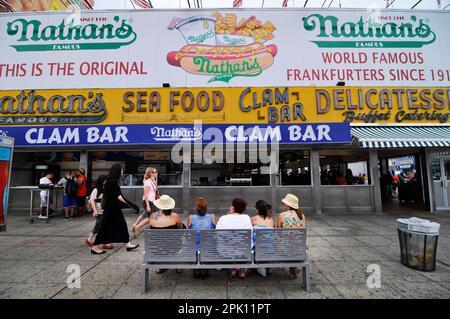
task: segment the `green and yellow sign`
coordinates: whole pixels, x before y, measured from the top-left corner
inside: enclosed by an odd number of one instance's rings
[[[269,124],[282,123],[320,123],[343,122],[362,124],[410,123],[435,124],[448,124],[450,115],[450,88],[398,88],[394,87],[374,88],[350,87],[346,88],[326,87],[315,88],[309,87],[249,87],[245,88],[219,88],[187,89],[183,88],[141,89],[53,90],[0,91],[0,125],[41,125],[100,124],[177,124],[189,124],[198,121],[214,124],[241,123],[265,123]]]

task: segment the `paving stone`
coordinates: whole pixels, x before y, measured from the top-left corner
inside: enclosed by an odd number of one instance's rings
[[[117,289],[112,297],[112,298],[117,299],[168,299],[172,296],[174,289],[176,285],[176,282],[166,282],[164,283],[159,283],[157,284],[151,283],[148,290],[145,294],[141,294],[140,289],[142,288],[138,285],[132,285],[127,283]]]
[[[400,255],[400,250],[399,246],[394,246],[390,245],[392,246],[375,246],[370,248],[374,250],[385,256],[385,260],[390,261],[394,261],[398,262],[401,260]]]
[[[392,281],[393,280],[400,280],[405,282],[409,282],[424,283],[430,282],[430,279],[423,275],[424,272],[408,268],[400,263],[400,261],[396,262],[384,261],[379,263],[381,272],[382,280]]]
[[[383,283],[380,288],[368,288],[368,286],[363,284],[353,285],[347,285],[339,284],[334,287],[347,299],[399,299],[403,296],[390,286]]]
[[[296,279],[291,279],[289,276],[289,269],[288,268],[275,271],[272,276],[273,278],[278,280],[279,284],[283,286],[286,285],[296,285],[300,286],[303,284],[302,277],[301,273],[299,273]],[[316,266],[313,261],[310,265],[310,285],[330,285],[331,283],[322,271]]]
[[[134,262],[138,264],[142,263],[144,252],[144,247],[143,242],[139,247],[132,251],[126,251],[122,244],[114,245],[117,250],[114,251],[114,253],[111,253],[111,250],[108,250],[109,254],[108,255],[107,261],[112,262]],[[139,243],[136,240],[135,244]]]
[[[67,287],[55,296],[54,295],[54,299],[109,299],[113,297],[116,292],[121,286],[117,286],[108,284],[102,285],[84,284],[82,283],[80,288],[73,288],[71,289]]]
[[[450,267],[436,263],[436,266],[435,271],[429,272],[422,272],[420,273],[421,275],[430,279],[436,282],[441,283],[445,282],[450,283]]]
[[[25,247],[39,247],[43,246],[50,247],[60,247],[79,248],[83,248],[87,245],[83,242],[88,236],[78,237],[69,237],[47,236],[43,237],[33,237],[36,239],[30,239],[23,242]]]
[[[177,282],[172,294],[171,298],[176,299],[223,299],[227,298],[227,288],[226,283],[222,284],[210,284],[203,281],[193,283],[191,282],[189,283]]]
[[[326,277],[333,285],[340,284],[352,284],[365,283],[369,273],[366,272],[367,266],[353,261],[347,260],[348,261],[344,261],[318,262],[314,263]]]
[[[28,235],[39,236],[50,236],[58,234],[58,233],[67,231],[66,228],[57,227],[51,226],[47,226],[45,227],[36,227],[32,232],[28,233]]]
[[[281,287],[273,286],[267,287],[269,286],[235,286],[229,285],[227,290],[229,299],[285,299],[286,297]],[[300,286],[298,289],[302,289]]]
[[[107,252],[108,253],[99,255],[91,254],[90,249],[87,245],[84,249],[82,249],[78,252],[67,258],[76,262],[80,262],[86,260],[99,262],[104,260],[108,258],[113,252],[109,250],[107,250]]]
[[[411,299],[450,299],[450,289],[444,287],[434,282],[429,281],[425,283],[414,282],[410,282],[399,280],[394,280],[389,283],[397,291],[406,298]]]
[[[319,237],[315,237],[307,236],[307,243],[308,247],[330,247],[331,245],[331,243],[327,240],[325,238]]]
[[[392,235],[392,234],[397,232],[397,231],[396,227],[390,227],[376,226],[372,226],[367,228],[367,231],[374,235],[382,236],[387,235]]]
[[[322,236],[346,236],[351,235],[348,227],[325,227],[321,226],[319,227],[315,227],[314,230],[317,233]]]
[[[73,248],[69,247],[46,247],[47,249],[43,251],[28,258],[28,260],[39,261],[60,261],[66,259],[70,258],[69,257],[78,253],[84,248],[77,247]]]
[[[0,236],[0,249],[4,246],[12,246],[12,245],[16,246],[20,246],[21,244],[25,245],[30,241],[38,240],[44,237],[40,236],[25,236],[17,235],[15,236],[9,235],[7,236]]]
[[[340,299],[344,297],[333,285],[329,284],[324,284],[322,285],[311,285],[310,291],[306,292],[303,288],[297,285],[282,285],[281,289],[283,293],[287,299]]]
[[[59,291],[65,287],[63,285],[53,284],[38,285],[32,284],[15,284],[7,289],[0,292],[0,299],[46,299],[50,298],[54,295]]]
[[[39,266],[39,268],[42,270],[34,275],[27,280],[29,282],[31,281],[37,284],[43,284],[47,283],[56,284],[66,284],[67,280],[72,273],[69,266],[73,267],[74,265],[79,267],[81,275],[87,272],[97,264],[91,261],[85,261],[81,263],[76,263],[68,261],[59,261],[57,262],[48,262]]]
[[[367,235],[365,236],[355,236],[355,240],[356,239],[360,241],[369,246],[390,246],[392,245],[392,241],[382,236],[372,235]]]
[[[136,264],[112,262],[100,262],[97,266],[90,270],[81,277],[82,282],[86,282],[90,284],[100,285],[108,283],[119,286],[123,284],[132,274],[132,273],[140,266]]]
[[[364,246],[366,247],[345,247],[345,249],[343,249],[344,254],[348,256],[351,259],[358,262],[366,262],[387,261],[391,260],[391,258],[372,247]]]
[[[308,251],[308,256],[309,260],[316,262],[321,261],[342,261],[348,259],[348,257],[343,251],[341,248],[335,247],[329,246],[331,247],[311,247]]]
[[[15,249],[10,249],[3,251],[0,255],[0,260],[13,260],[22,261],[31,259],[32,257],[36,255],[44,252],[50,248],[46,247],[18,247]]]
[[[351,236],[327,236],[326,239],[332,246],[341,247],[349,247],[349,246],[353,247],[358,246],[365,246],[365,244]]]
[[[237,278],[233,278],[228,280],[229,272],[227,271],[223,272],[225,276],[223,278],[225,282],[228,281],[228,287],[257,286],[269,286],[278,285],[279,281],[279,278],[288,278],[287,274],[285,274],[283,270],[277,269],[273,269],[273,274],[268,277],[264,277],[258,274],[255,269],[251,269],[252,273],[251,274],[247,273],[246,277],[243,279]]]

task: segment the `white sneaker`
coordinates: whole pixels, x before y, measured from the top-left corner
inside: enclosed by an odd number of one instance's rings
[[[40,215],[39,214],[38,219],[47,219],[47,217],[42,215]]]

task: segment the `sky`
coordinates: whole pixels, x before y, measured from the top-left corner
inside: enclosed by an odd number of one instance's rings
[[[383,8],[386,6],[386,0],[308,0],[306,7],[313,8],[328,7],[339,8],[339,1],[343,8],[365,8],[369,7],[374,8],[378,7]],[[134,9],[131,0],[95,0],[95,5],[94,9]],[[283,0],[243,0],[243,8],[261,8],[264,1],[264,8],[281,7]],[[150,0],[155,8],[188,8],[188,0]],[[203,3],[203,8],[228,8],[232,7],[233,0],[197,0]],[[388,0],[394,1],[390,8],[399,9],[410,9],[419,0]],[[438,9],[438,0],[422,0],[422,2],[416,6],[416,9]],[[303,7],[306,0],[289,0],[288,7]],[[440,0],[442,9],[449,5],[445,10],[450,10],[450,0]],[[189,0],[193,8],[195,0]]]

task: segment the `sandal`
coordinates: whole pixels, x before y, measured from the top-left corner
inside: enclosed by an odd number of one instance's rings
[[[183,271],[183,269],[176,269],[176,273],[181,274]]]
[[[235,270],[233,270],[230,272],[229,279],[235,278],[237,274],[237,271]]]
[[[246,274],[245,269],[241,269],[238,274],[238,276],[240,279],[244,279],[246,276]]]
[[[167,270],[165,269],[155,269],[155,273],[157,274],[161,274]]]
[[[94,243],[90,242],[87,238],[84,242],[86,242],[84,243],[90,247],[94,246]]]

